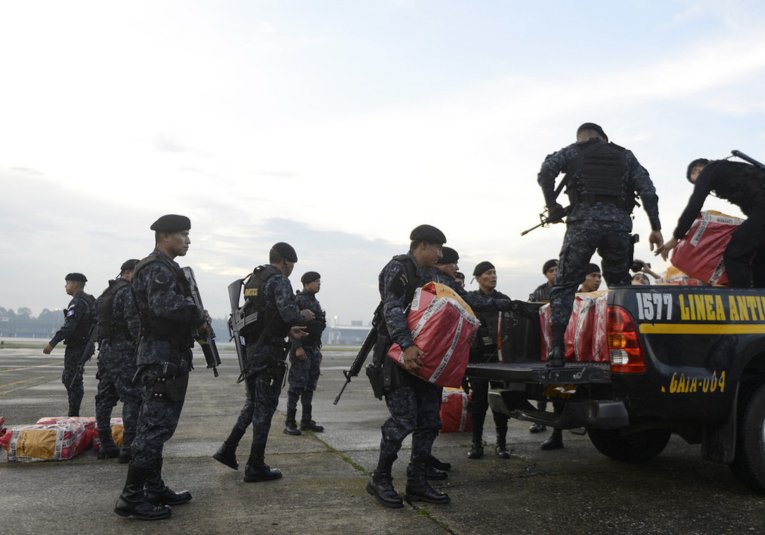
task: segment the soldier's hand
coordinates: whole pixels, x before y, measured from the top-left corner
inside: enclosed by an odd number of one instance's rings
[[[419,348],[414,345],[407,348],[403,353],[403,359],[406,370],[416,370],[421,369],[424,363],[421,359],[425,355],[423,351]]]
[[[556,223],[561,221],[564,216],[564,208],[559,203],[555,203],[554,205],[547,207],[548,213],[548,222],[552,223]]]
[[[212,320],[207,310],[204,310],[204,312],[207,324],[210,325],[212,322]]]
[[[296,340],[300,340],[308,336],[306,329],[306,327],[302,326],[296,326],[291,328],[288,334],[289,337]]]
[[[301,347],[300,347],[295,350],[295,357],[300,361],[305,361],[307,357],[305,350]]]
[[[311,321],[315,319],[315,315],[311,310],[307,309],[305,309],[300,312],[303,316],[305,321]]]
[[[210,336],[210,332],[209,325],[207,322],[198,326],[198,331],[199,335],[205,337]]]
[[[658,248],[655,254],[657,255],[660,254],[664,260],[667,260],[669,255],[670,251],[676,247],[678,240],[673,236],[670,240],[665,243],[662,247]]]
[[[468,342],[471,347],[474,343],[476,339],[477,335],[477,331],[473,331],[468,338]]]
[[[51,353],[53,349],[53,347],[51,344],[47,344],[43,350],[43,353],[46,354],[46,355]]]
[[[653,251],[655,246],[659,250],[664,246],[664,242],[663,237],[661,231],[655,230],[650,233],[648,239],[650,246],[650,250]]]

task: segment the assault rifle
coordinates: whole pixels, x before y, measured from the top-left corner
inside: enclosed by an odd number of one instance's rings
[[[208,335],[200,335],[195,328],[193,335],[195,340],[200,344],[207,364],[207,368],[213,368],[215,378],[219,376],[217,369],[221,362],[215,340],[215,334],[213,330],[212,325],[208,325]],[[189,283],[193,301],[197,307],[204,311],[204,308],[201,297],[192,268],[184,266],[183,271]]]
[[[536,228],[549,226],[550,224],[561,223],[565,217],[570,213],[571,207],[569,206],[562,209],[555,213],[555,217],[551,218],[546,207],[544,212],[540,214],[540,223],[520,233],[522,237],[523,236],[536,229]]]
[[[74,386],[77,378],[84,370],[85,365],[92,357],[95,352],[95,346],[97,334],[97,321],[94,322],[89,331],[87,337],[87,342],[83,350],[78,369],[80,373],[75,374],[70,384],[70,388]]]
[[[375,312],[372,323],[372,327],[361,347],[354,361],[349,369],[343,371],[346,381],[332,404],[337,405],[345,389],[350,382],[352,377],[357,377],[361,370],[367,357],[377,342],[378,334],[377,327],[381,314],[382,302]]]
[[[744,160],[760,169],[765,170],[765,164],[762,163],[737,150],[732,150],[731,153],[732,155]]]
[[[228,291],[231,309],[231,314],[228,320],[228,326],[230,337],[234,341],[240,370],[240,376],[237,382],[241,382],[243,380],[246,367],[246,349],[241,335],[241,331],[245,324],[244,310],[239,308],[239,296],[241,295],[244,279],[237,279],[228,286]]]

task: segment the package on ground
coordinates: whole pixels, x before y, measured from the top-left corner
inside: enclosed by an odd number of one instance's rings
[[[38,425],[49,425],[61,423],[80,423],[84,426],[86,435],[86,448],[91,446],[96,432],[96,422],[95,417],[79,417],[60,416],[56,417],[46,417],[40,418],[37,422]]]
[[[6,430],[4,425],[5,421],[5,418],[2,416],[0,416],[0,438],[4,434]]]
[[[670,265],[660,279],[655,282],[659,285],[666,284],[672,285],[695,286],[710,286],[707,283],[689,276],[676,267],[671,265]]]
[[[0,439],[0,446],[6,449],[9,461],[28,462],[35,462],[53,460],[69,460],[88,448],[90,436],[82,423],[76,422],[61,422],[52,424],[37,424],[10,428]]]
[[[421,378],[438,386],[449,387],[460,387],[468,361],[470,348],[468,338],[480,325],[471,308],[449,287],[435,282],[431,282],[416,290],[408,317],[408,324],[416,345],[425,352],[424,366],[415,373]],[[399,345],[394,343],[387,355],[403,368],[403,353]]]
[[[116,444],[116,445],[121,447],[123,442],[123,437],[124,427],[122,418],[111,418],[110,424],[113,440]],[[93,437],[93,447],[94,451],[98,452],[100,448],[100,438],[98,428],[96,425]]]
[[[684,238],[678,242],[672,253],[671,260],[672,264],[691,277],[712,285],[728,285],[728,280],[723,261],[723,254],[731,238],[732,234],[744,220],[714,211],[702,211],[694,222]]]
[[[565,360],[569,362],[610,362],[610,357],[607,340],[607,290],[576,294],[571,315],[564,337],[566,351]],[[551,342],[550,305],[546,304],[539,309],[540,324],[542,331],[542,343],[541,360],[545,361]]]
[[[440,415],[442,422],[442,426],[441,433],[471,431],[471,426],[470,415],[468,411],[468,404],[470,397],[465,391],[460,388],[444,388],[442,394],[442,401]]]

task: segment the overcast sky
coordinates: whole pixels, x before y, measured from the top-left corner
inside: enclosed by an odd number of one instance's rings
[[[691,191],[684,175],[688,162],[698,157],[724,158],[735,148],[765,161],[765,4],[757,1],[508,1],[456,2],[447,0],[303,1],[0,1],[0,248],[0,307],[41,309],[65,307],[64,275],[75,270],[87,274],[89,293],[99,294],[126,258],[146,256],[154,246],[150,224],[163,213],[182,213],[192,218],[191,250],[179,263],[194,267],[206,306],[214,318],[228,315],[227,284],[264,262],[274,241],[291,242],[300,257],[291,281],[297,290],[302,272],[320,271],[323,284],[319,298],[330,317],[369,322],[378,299],[376,276],[390,257],[407,249],[409,231],[422,222],[438,226],[461,256],[460,267],[468,276],[479,261],[490,260],[498,267],[500,291],[523,300],[542,280],[541,265],[558,254],[565,227],[558,225],[520,237],[520,232],[536,223],[544,201],[535,179],[544,156],[574,141],[576,127],[587,120],[601,124],[611,141],[631,149],[651,174],[659,194],[664,235],[667,240]],[[635,209],[635,230],[642,237],[636,253],[660,271],[667,266],[647,252],[648,222],[643,209]],[[713,198],[706,206],[739,216],[738,209]]]

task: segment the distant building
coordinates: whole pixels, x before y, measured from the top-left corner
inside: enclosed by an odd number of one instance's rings
[[[360,345],[363,343],[371,329],[371,325],[363,326],[361,321],[352,321],[352,325],[340,325],[336,324],[327,328],[323,334],[323,343],[327,345]]]

